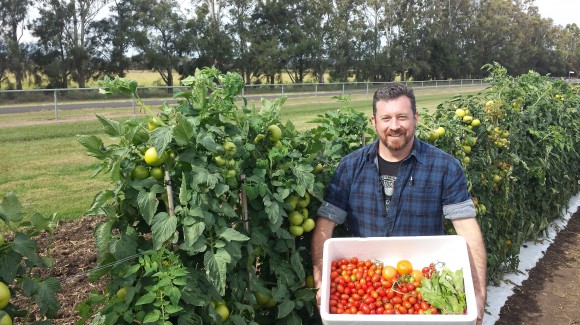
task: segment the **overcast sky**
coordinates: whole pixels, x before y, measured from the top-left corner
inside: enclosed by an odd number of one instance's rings
[[[565,26],[566,24],[570,24],[575,23],[580,27],[580,0],[535,0],[535,4],[539,9],[540,15],[545,18],[552,18],[555,24]]]

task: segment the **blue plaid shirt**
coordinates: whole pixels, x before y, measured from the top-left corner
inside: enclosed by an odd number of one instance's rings
[[[415,137],[411,154],[401,162],[387,217],[378,168],[377,155],[378,145],[377,141],[351,153],[341,160],[326,191],[325,200],[318,211],[318,216],[331,220],[338,224],[345,224],[350,234],[357,237],[410,236],[444,235],[444,218],[455,219],[475,217],[475,208],[467,190],[466,177],[458,160],[445,152]]]

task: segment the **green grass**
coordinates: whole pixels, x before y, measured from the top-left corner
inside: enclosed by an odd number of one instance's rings
[[[68,121],[64,120],[43,122],[43,124],[25,125],[25,122],[40,123],[32,120],[36,113],[11,114],[10,119],[15,126],[2,126],[6,116],[2,115],[0,127],[0,198],[10,191],[15,192],[28,213],[37,212],[46,215],[57,213],[59,219],[64,220],[75,219],[85,214],[92,202],[94,195],[100,191],[112,187],[106,175],[100,175],[95,178],[90,177],[98,162],[95,158],[86,155],[86,150],[75,140],[78,134],[93,134],[101,137],[106,142],[113,142],[102,131],[101,126],[93,115],[97,113],[113,117],[120,120],[136,116],[131,111],[122,113],[94,109],[66,113],[73,117]],[[316,125],[307,122],[327,111],[334,111],[341,106],[335,99],[321,96],[316,99],[312,98],[291,98],[284,104],[281,114],[283,122],[290,121],[300,130],[306,130]],[[417,93],[417,107],[431,109],[460,92],[467,93],[474,93],[478,90],[458,90],[422,91]],[[372,95],[352,96],[352,106],[358,111],[371,115]],[[89,120],[78,121],[74,119],[84,118]]]

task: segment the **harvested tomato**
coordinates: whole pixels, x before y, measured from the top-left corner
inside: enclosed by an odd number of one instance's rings
[[[397,272],[401,275],[407,275],[411,273],[413,269],[412,263],[407,260],[400,260],[397,264]]]

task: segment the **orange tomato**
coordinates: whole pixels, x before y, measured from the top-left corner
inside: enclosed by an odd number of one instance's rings
[[[382,270],[382,275],[383,279],[388,280],[392,279],[393,278],[397,275],[397,270],[392,266],[384,266]]]
[[[423,279],[423,273],[419,270],[414,270],[416,269],[412,270],[411,275],[415,280],[417,282],[421,282],[422,277]]]
[[[411,273],[413,269],[411,262],[410,262],[407,260],[400,260],[397,264],[396,270],[397,270],[400,275],[407,275]]]

